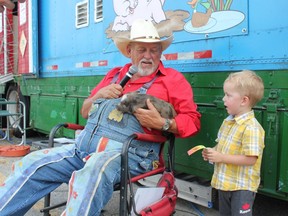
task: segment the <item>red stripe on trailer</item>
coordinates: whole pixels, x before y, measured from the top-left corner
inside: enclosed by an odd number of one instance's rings
[[[50,65],[52,66],[47,66],[46,69],[49,70],[58,70],[58,66],[56,65]]]
[[[206,50],[204,51],[194,52],[194,58],[197,59],[208,58],[212,58],[212,50]]]
[[[58,65],[52,65],[51,68],[52,66],[52,70],[58,70]]]
[[[106,60],[99,60],[101,61],[87,62],[80,62],[75,64],[77,65],[74,65],[78,68],[82,68],[95,67],[102,66],[106,66],[108,65],[108,61]]]
[[[165,60],[186,60],[197,59],[212,58],[212,50],[207,50],[203,51],[191,52],[173,53],[169,54],[164,54]]]
[[[106,60],[100,60],[98,66],[107,66],[108,65],[108,61]]]
[[[52,66],[47,66],[47,70],[58,70],[58,65],[50,65]]]
[[[164,54],[166,60],[177,60],[178,58],[178,54],[177,53],[173,53],[171,54]]]
[[[83,67],[91,67],[91,62],[83,62]]]

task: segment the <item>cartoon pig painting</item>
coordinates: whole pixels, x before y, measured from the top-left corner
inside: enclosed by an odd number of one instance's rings
[[[113,0],[114,10],[116,14],[113,25],[112,30],[116,31],[125,31],[129,30],[131,25],[134,20],[139,19],[144,19],[148,20],[153,21],[156,23],[158,23],[164,20],[166,20],[166,17],[162,7],[163,7],[165,0]]]

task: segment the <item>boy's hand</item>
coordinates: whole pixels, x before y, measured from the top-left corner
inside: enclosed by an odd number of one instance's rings
[[[209,161],[211,164],[211,162],[214,163],[218,163],[222,161],[222,157],[223,155],[219,152],[217,151],[213,148],[205,148],[202,152],[202,156],[205,161]]]
[[[202,152],[202,156],[204,160],[204,161],[208,161],[208,155],[207,157],[208,149],[206,148],[204,148]]]

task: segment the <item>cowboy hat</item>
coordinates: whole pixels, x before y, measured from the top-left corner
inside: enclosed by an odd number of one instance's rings
[[[151,21],[139,19],[133,22],[131,27],[130,36],[130,40],[129,38],[121,37],[115,37],[114,40],[115,45],[117,46],[119,50],[124,56],[129,57],[127,51],[127,47],[129,43],[133,42],[154,43],[161,43],[162,47],[162,51],[164,51],[171,44],[173,40],[173,36],[172,35],[165,39],[161,40],[158,33],[156,28]]]

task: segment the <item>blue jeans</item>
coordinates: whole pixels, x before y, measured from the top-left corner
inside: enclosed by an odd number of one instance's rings
[[[120,165],[121,161],[120,157],[122,144],[127,137],[133,133],[138,132],[143,133],[143,130],[136,118],[132,115],[126,114],[122,116],[115,112],[115,107],[119,102],[120,98],[111,100],[100,100],[96,101],[90,112],[85,128],[78,137],[75,145],[67,145],[56,148],[37,151],[31,153],[19,161],[15,163],[14,170],[2,186],[0,186],[0,216],[23,215],[40,199],[54,190],[63,183],[69,183],[68,201],[63,215],[100,215],[100,212],[110,199],[113,192],[114,185],[120,182]],[[149,171],[153,169],[153,162],[158,160],[160,145],[156,143],[133,141],[129,151],[129,165],[132,176],[140,174]],[[90,157],[86,163],[82,160],[89,155]]]

